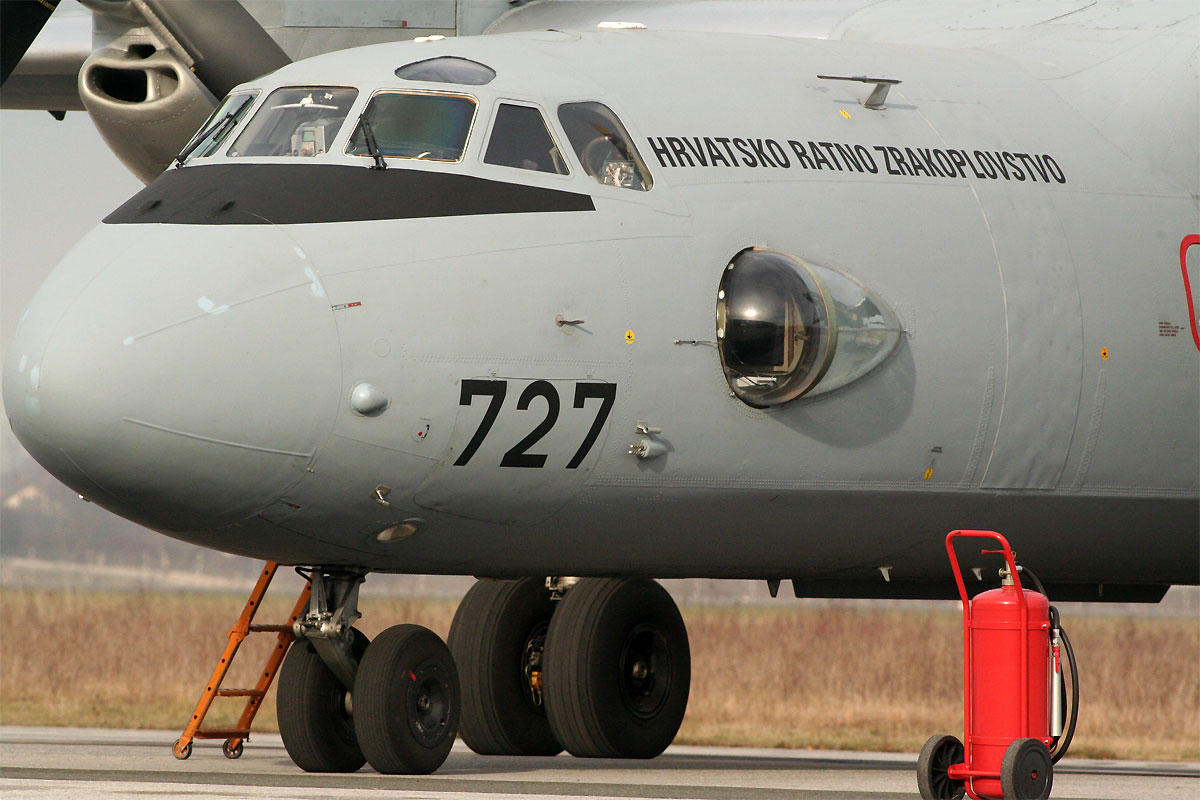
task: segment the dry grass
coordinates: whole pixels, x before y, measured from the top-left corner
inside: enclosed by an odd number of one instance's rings
[[[693,653],[694,671],[692,697],[679,742],[915,752],[934,733],[962,734],[961,618],[958,614],[832,609],[709,609],[685,611]],[[1081,674],[1080,723],[1070,754],[1082,757],[1200,761],[1200,626],[1194,621],[1089,617],[1064,620],[1075,648]]]
[[[693,654],[693,685],[688,713],[678,739],[681,743],[916,751],[931,733],[962,733],[960,617],[944,613],[781,607],[773,608],[684,608]],[[225,643],[225,634],[245,600],[217,595],[4,591],[0,595],[5,624],[0,642],[0,723],[27,725],[63,725],[182,729]],[[1200,761],[1200,628],[1195,621],[1079,617],[1067,622],[1082,670],[1082,712],[1072,756]],[[445,637],[453,614],[454,603],[364,598],[362,629],[369,635],[400,621],[424,624]],[[249,639],[225,686],[248,685],[275,638],[261,633]],[[287,583],[260,611],[259,622],[280,622],[291,608],[287,597],[297,586]],[[214,727],[234,721],[241,703],[219,699],[209,723]],[[255,730],[275,730],[273,692],[255,724]]]

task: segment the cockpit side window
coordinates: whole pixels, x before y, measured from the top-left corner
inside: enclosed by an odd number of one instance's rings
[[[607,106],[597,102],[582,102],[559,105],[558,112],[559,119],[585,171],[602,184],[646,192],[654,185],[650,174],[621,122]]]
[[[260,92],[256,91],[230,93],[199,130],[197,136],[203,138],[197,142],[194,138],[181,152],[190,153],[190,158],[201,158],[213,155],[229,135],[237,126],[250,108]]]
[[[227,154],[232,157],[287,156],[313,157],[325,153],[343,124],[348,111],[359,93],[351,87],[283,87],[270,94]]]
[[[363,131],[364,124],[369,126],[381,156],[440,161],[460,161],[475,117],[476,101],[465,95],[418,92],[381,92],[372,99],[363,115],[363,119],[350,138],[346,153],[353,156],[372,156]]]
[[[485,163],[528,170],[564,175],[569,173],[566,164],[553,140],[540,111],[536,108],[508,103],[499,103],[484,159]]]

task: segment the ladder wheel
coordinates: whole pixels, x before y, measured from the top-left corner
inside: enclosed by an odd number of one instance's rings
[[[244,742],[240,739],[227,739],[222,746],[222,751],[225,757],[229,759],[237,759],[243,754],[244,748]]]
[[[183,760],[189,758],[192,752],[192,744],[190,741],[185,745],[182,744],[182,737],[173,745],[173,753],[176,759]]]
[[[289,650],[278,673],[277,718],[285,749],[294,762],[306,772],[355,773],[365,762],[355,732],[352,704],[350,694],[323,661],[309,641],[297,641]],[[360,662],[369,640],[360,631],[353,629],[352,653]]]

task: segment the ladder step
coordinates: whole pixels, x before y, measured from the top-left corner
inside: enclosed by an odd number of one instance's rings
[[[193,735],[193,739],[216,739],[245,738],[249,736],[249,730],[243,729],[229,729],[227,730],[197,730]]]
[[[252,689],[220,689],[214,694],[221,697],[261,697],[265,696],[266,692],[262,690]]]
[[[249,626],[249,631],[254,632],[292,632],[293,630],[291,625],[254,624]]]

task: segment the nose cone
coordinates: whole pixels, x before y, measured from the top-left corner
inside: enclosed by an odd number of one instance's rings
[[[270,226],[100,225],[68,254],[32,300],[17,330],[4,367],[3,403],[18,439],[46,469],[82,495],[125,517],[163,531],[200,531],[246,519],[274,502],[301,478],[331,430],[338,403],[340,374],[338,338],[329,303],[312,264],[282,232]]]

